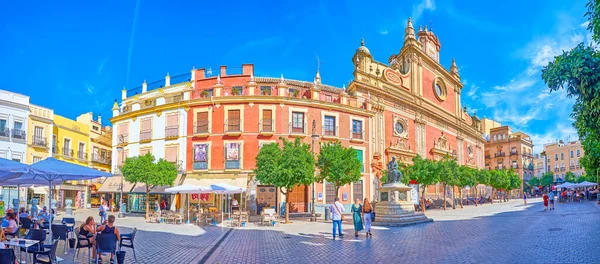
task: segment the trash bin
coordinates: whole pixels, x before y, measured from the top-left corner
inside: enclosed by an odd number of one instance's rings
[[[123,264],[125,259],[125,253],[127,252],[123,251],[117,251],[116,254],[117,263],[119,264]]]
[[[74,238],[70,238],[69,241],[69,248],[75,248],[76,239]]]
[[[330,210],[329,212],[329,207],[325,207],[324,210],[325,208],[325,220],[329,220],[329,216]]]

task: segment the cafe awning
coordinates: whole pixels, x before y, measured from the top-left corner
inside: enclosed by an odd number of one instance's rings
[[[47,195],[48,193],[48,187],[30,187],[33,191],[34,194],[40,194]]]
[[[238,187],[243,189],[247,189],[248,187],[247,181],[247,177],[238,177],[236,178],[186,178],[183,183],[183,184],[187,184],[199,186],[209,186],[217,184],[227,184]]]
[[[149,191],[150,194],[171,194],[165,190],[171,187],[172,186],[165,185],[163,186],[156,186]],[[145,194],[146,192],[146,184],[142,183],[137,183],[131,191],[131,193]],[[178,186],[181,181],[181,179],[183,175],[182,174],[178,174],[174,182],[173,186]]]
[[[114,177],[107,178],[97,191],[99,193],[117,193],[121,192],[120,185],[121,187],[121,181],[123,182],[123,192],[126,193],[130,192],[133,187],[134,184],[124,180],[122,181],[122,176],[112,176]]]

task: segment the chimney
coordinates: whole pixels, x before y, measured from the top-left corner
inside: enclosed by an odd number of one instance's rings
[[[171,85],[170,81],[170,77],[168,72],[165,78],[165,87],[169,87]]]
[[[227,76],[226,73],[226,71],[227,67],[225,66],[220,66],[220,73],[221,77],[223,77]]]
[[[254,71],[253,64],[242,64],[242,75],[249,76],[253,75]]]
[[[122,92],[122,100],[126,99],[127,97],[127,89],[126,91],[125,87],[123,87]]]
[[[147,91],[147,84],[145,79],[142,85],[142,93],[146,93]]]
[[[202,69],[198,69],[197,71],[195,80],[201,80],[205,78],[205,70],[203,67]]]
[[[102,118],[100,114],[98,116],[98,122],[101,126],[102,124]]]

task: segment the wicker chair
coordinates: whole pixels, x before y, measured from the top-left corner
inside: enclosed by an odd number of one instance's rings
[[[166,223],[170,223],[168,222],[171,221],[174,223],[176,218],[175,215],[175,213],[171,211],[168,211],[167,214],[166,219]]]
[[[175,213],[175,217],[174,222],[176,225],[178,221],[181,225],[183,222],[183,214],[179,213]]]

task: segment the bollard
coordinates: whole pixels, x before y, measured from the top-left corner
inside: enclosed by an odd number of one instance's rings
[[[325,208],[325,220],[329,220],[329,213],[330,215],[329,207],[325,207],[324,210]]]

